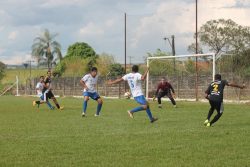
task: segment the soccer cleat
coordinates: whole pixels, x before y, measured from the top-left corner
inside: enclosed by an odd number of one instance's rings
[[[53,106],[49,109],[54,110],[56,108]]]
[[[206,121],[205,119],[204,125],[206,126],[209,122],[208,118]]]
[[[134,114],[130,111],[127,111],[130,117],[130,118],[134,118],[133,115]]]
[[[86,115],[83,111],[82,113],[82,117],[85,117]]]
[[[162,105],[158,105],[158,108],[162,108]]]
[[[209,123],[207,123],[206,127],[211,127],[211,124]]]
[[[63,106],[58,109],[62,110],[64,109],[64,108]]]
[[[174,105],[174,109],[175,108],[178,106]]]
[[[98,117],[100,116],[100,114],[96,114],[93,116]]]
[[[152,118],[152,120],[150,122],[152,123],[158,120],[158,118]]]
[[[35,106],[36,105],[36,101],[33,101],[32,105]]]

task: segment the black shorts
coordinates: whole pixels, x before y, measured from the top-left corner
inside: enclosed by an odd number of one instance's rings
[[[165,96],[170,97],[168,98],[172,98],[172,96],[170,92],[165,92],[167,91],[163,92],[159,92],[158,94],[158,97],[161,98]]]
[[[54,95],[51,90],[46,93],[44,93],[44,96],[46,100],[49,99],[53,98],[54,96]]]
[[[209,102],[212,110],[216,109],[217,113],[218,113],[222,114],[224,110],[223,102],[221,101],[214,101],[210,100]]]

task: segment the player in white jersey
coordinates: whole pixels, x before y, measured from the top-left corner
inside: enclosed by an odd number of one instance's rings
[[[90,73],[85,75],[80,81],[80,83],[82,86],[84,90],[83,93],[84,99],[83,104],[83,108],[82,117],[86,117],[87,103],[89,99],[89,97],[90,97],[98,102],[97,108],[95,116],[99,116],[102,106],[103,102],[96,90],[95,88],[98,80],[97,69],[96,67],[92,67]]]
[[[144,95],[143,94],[142,90],[141,81],[145,80],[146,76],[148,72],[148,68],[142,76],[139,72],[138,74],[139,67],[137,65],[133,65],[132,69],[132,73],[129,73],[122,77],[113,81],[109,81],[108,83],[109,85],[121,82],[122,81],[127,81],[129,85],[131,92],[134,98],[137,103],[141,104],[141,106],[140,106],[128,111],[129,116],[132,118],[133,118],[133,113],[144,110],[146,110],[146,112],[149,118],[151,123],[152,123],[159,119],[153,117],[151,112],[150,109],[149,104],[146,100]]]
[[[33,105],[34,107],[37,103],[38,107],[39,107],[40,104],[47,103],[47,104],[50,109],[54,109],[54,108],[47,99],[44,98],[44,95],[42,91],[43,91],[44,87],[44,76],[40,76],[40,81],[37,83],[36,88],[37,93],[38,97],[43,101],[33,101]]]

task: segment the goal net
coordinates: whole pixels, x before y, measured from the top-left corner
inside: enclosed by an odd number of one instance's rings
[[[179,55],[173,56],[147,57],[147,65],[150,69],[150,72],[148,74],[146,84],[146,98],[152,98],[155,94],[157,86],[162,78],[164,78],[169,82],[170,82],[174,89],[176,98],[185,100],[189,99],[194,100],[204,99],[204,93],[209,83],[212,81],[215,74],[216,67],[215,62],[215,53],[207,53],[205,54]]]

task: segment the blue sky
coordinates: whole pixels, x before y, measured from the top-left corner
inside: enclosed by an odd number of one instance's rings
[[[127,12],[127,50],[128,62],[130,56],[133,63],[141,63],[148,52],[155,52],[158,48],[164,51],[171,52],[169,44],[164,42],[163,38],[175,35],[176,54],[188,54],[187,49],[188,45],[194,42],[193,35],[195,31],[195,0],[103,0],[7,0],[0,0],[0,61],[9,64],[21,64],[31,59],[31,46],[35,37],[37,36],[46,28],[52,33],[58,33],[56,40],[61,43],[63,55],[65,56],[68,46],[76,42],[85,42],[92,46],[98,54],[105,52],[114,56],[116,61],[122,63],[124,60],[124,13]],[[209,20],[222,18],[227,19],[232,19],[237,23],[244,26],[250,26],[249,16],[250,16],[250,0],[198,0],[198,26],[200,26]]]

